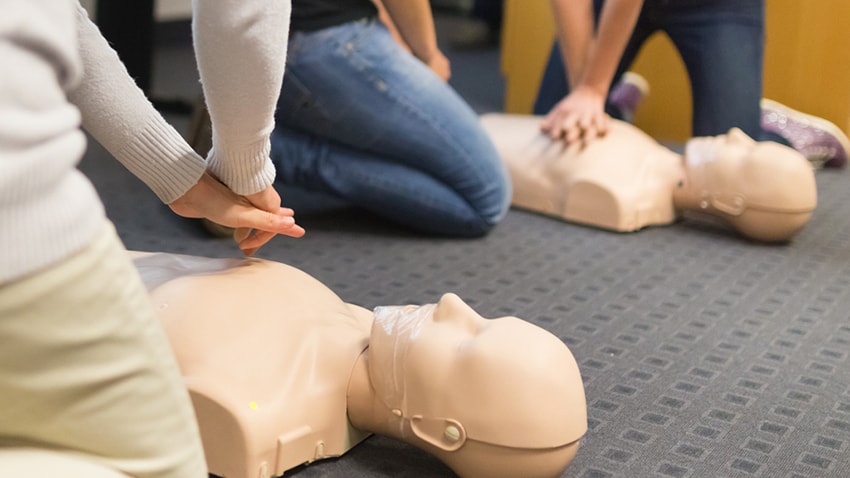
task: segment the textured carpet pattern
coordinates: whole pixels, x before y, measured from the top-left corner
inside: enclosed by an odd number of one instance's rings
[[[489,236],[479,241],[420,238],[360,212],[337,208],[322,198],[284,190],[282,195],[309,232],[303,239],[276,238],[258,256],[289,263],[319,278],[346,300],[368,307],[390,304],[435,302],[443,292],[456,292],[486,317],[514,314],[550,330],[570,346],[583,372],[588,404],[589,432],[565,477],[850,477],[850,205],[850,178],[846,172],[818,172],[819,206],[807,228],[788,246],[757,245],[712,225],[685,223],[628,234],[615,234],[572,225],[516,210]],[[128,248],[218,257],[239,256],[230,240],[208,238],[197,223],[176,218],[148,190],[94,144],[82,166],[95,183]],[[440,462],[416,449],[382,437],[372,437],[341,458],[310,465],[291,474],[298,478],[416,477],[421,478],[454,476]],[[496,50],[481,52],[447,52],[453,64],[453,84],[478,112],[499,111],[503,94]],[[157,94],[195,99],[198,89],[191,52],[185,42],[158,48],[155,85]],[[454,18],[438,18],[438,36],[445,39],[458,24]]]
[[[850,192],[846,172],[819,172],[819,203],[812,221],[791,244],[776,246],[752,243],[714,225],[687,222],[625,235],[576,226],[516,210],[489,236],[481,240],[454,240],[420,237],[352,209],[322,207],[322,200],[283,190],[283,197],[295,206],[308,233],[303,239],[278,238],[262,250],[259,256],[295,265],[325,282],[345,300],[365,306],[435,302],[443,292],[456,292],[485,316],[516,315],[550,330],[570,346],[581,367],[587,393],[589,430],[567,477],[659,476],[680,477],[750,476],[781,477],[850,476],[850,293]],[[93,146],[82,167],[95,181],[128,248],[221,257],[239,255],[228,239],[208,239],[197,223],[177,218],[101,150]],[[439,462],[418,450],[384,438],[374,436],[340,459],[315,464],[294,472],[293,477],[430,477],[453,476]]]

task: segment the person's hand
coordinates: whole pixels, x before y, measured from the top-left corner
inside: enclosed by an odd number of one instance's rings
[[[606,134],[610,125],[610,117],[604,112],[605,96],[590,88],[579,87],[558,103],[546,116],[541,123],[541,131],[547,134],[554,140],[562,139],[569,144],[579,141],[584,145],[597,138]]]
[[[443,80],[447,82],[451,76],[451,69],[450,62],[441,51],[438,50],[428,58],[422,61]]]
[[[293,210],[281,207],[279,195],[271,186],[265,190],[247,197],[236,194],[208,173],[204,173],[197,183],[182,196],[168,205],[178,215],[189,218],[205,218],[224,226],[235,228],[234,238],[245,255],[250,256],[277,234],[282,234],[293,237],[304,236],[305,230],[295,223]]]
[[[238,227],[234,232],[233,238],[247,256],[251,256],[263,245],[273,238],[278,233],[251,227]],[[268,186],[267,188],[257,193],[245,196],[250,203],[264,211],[275,213],[281,212],[281,210],[289,212],[293,210],[286,208],[281,208],[281,199],[278,193],[272,186]],[[300,233],[297,237],[303,236],[304,232],[299,226]]]

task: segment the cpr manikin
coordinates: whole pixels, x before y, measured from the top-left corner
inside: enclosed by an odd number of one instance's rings
[[[793,149],[771,142],[756,142],[735,127],[725,135],[692,139],[687,142],[684,156],[674,153],[632,125],[614,119],[606,135],[585,145],[575,143],[568,146],[539,132],[540,117],[523,115],[487,114],[481,120],[510,171],[514,189],[512,205],[579,223],[616,231],[634,231],[647,226],[669,224],[684,214],[697,213],[719,218],[747,237],[764,241],[786,241],[798,232],[808,221],[816,205],[816,188],[814,174],[808,161]]]
[[[558,477],[576,453],[587,426],[585,397],[579,370],[570,350],[551,333],[518,318],[483,319],[454,294],[445,294],[435,305],[378,307],[374,312],[346,303],[316,279],[285,264],[255,259],[209,259],[178,255],[134,253],[134,261],[147,284],[181,368],[197,414],[210,473],[229,478],[261,478],[280,475],[290,468],[326,457],[339,456],[373,432],[397,438],[434,454],[462,477]]]

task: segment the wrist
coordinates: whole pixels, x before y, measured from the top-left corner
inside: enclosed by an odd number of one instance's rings
[[[436,44],[429,46],[425,46],[415,47],[411,44],[411,50],[414,56],[422,62],[427,64],[440,54],[440,50],[438,48]]]
[[[608,82],[588,82],[582,81],[576,87],[573,91],[586,95],[590,95],[599,97],[603,98],[607,97],[609,86]]]
[[[269,157],[270,146],[269,141],[265,140],[246,148],[242,148],[238,150],[231,150],[223,149],[216,145],[210,151],[207,163],[207,169],[212,175],[231,189],[235,193],[241,195],[248,195],[258,193],[272,184],[275,177],[275,169]]]

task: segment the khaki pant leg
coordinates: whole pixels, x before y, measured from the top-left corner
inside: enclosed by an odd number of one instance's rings
[[[23,446],[61,450],[137,477],[182,478],[207,476],[199,434],[190,400],[167,340],[140,279],[111,224],[107,223],[103,231],[87,249],[50,269],[0,287],[0,447]]]
[[[0,448],[0,477],[14,478],[18,477],[35,478],[129,478],[127,475],[83,459],[78,456],[70,455],[60,452],[41,449],[17,448]]]

